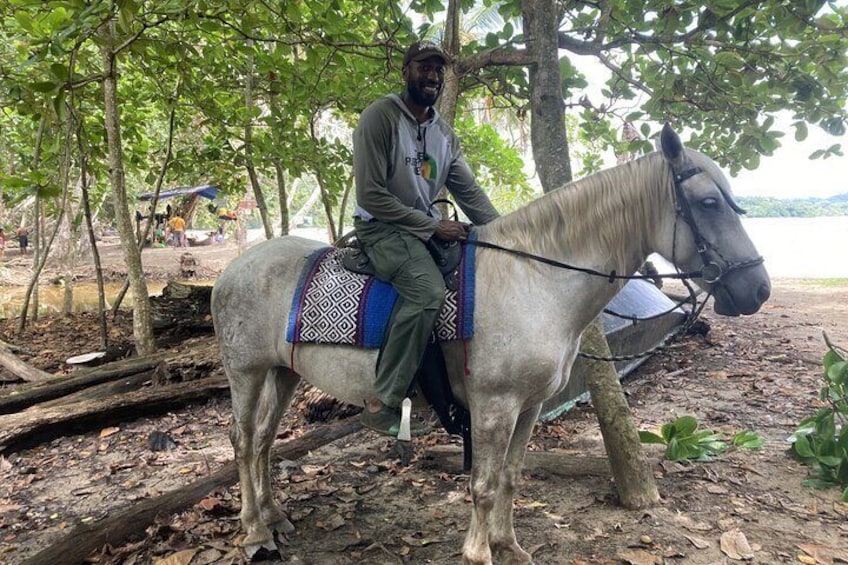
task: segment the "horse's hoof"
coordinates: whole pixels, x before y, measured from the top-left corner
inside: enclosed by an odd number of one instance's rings
[[[281,560],[282,558],[280,553],[273,539],[265,542],[253,544],[244,544],[243,548],[249,561],[253,562],[275,560]]]

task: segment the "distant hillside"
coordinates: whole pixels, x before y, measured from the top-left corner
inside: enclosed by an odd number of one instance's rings
[[[768,197],[737,197],[738,204],[747,211],[747,217],[806,217],[829,216],[848,216],[848,192],[827,198],[805,198],[783,199]]]

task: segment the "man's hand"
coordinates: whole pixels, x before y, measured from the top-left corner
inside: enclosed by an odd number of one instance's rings
[[[467,238],[470,231],[471,225],[466,223],[449,220],[440,220],[434,233],[434,236],[446,241],[465,241]]]

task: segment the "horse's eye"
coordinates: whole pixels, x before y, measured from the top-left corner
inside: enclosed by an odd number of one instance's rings
[[[719,202],[717,198],[711,197],[706,197],[701,202],[701,206],[706,209],[715,209],[719,207]]]

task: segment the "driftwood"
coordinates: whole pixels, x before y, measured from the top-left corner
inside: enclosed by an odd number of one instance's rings
[[[19,411],[36,404],[58,398],[97,384],[121,378],[149,370],[155,367],[161,362],[169,358],[169,354],[161,353],[143,357],[136,357],[118,361],[95,368],[79,370],[68,377],[54,378],[49,381],[22,385],[0,393],[0,414],[8,414]]]
[[[148,525],[160,514],[173,514],[193,505],[214,490],[229,487],[239,479],[235,462],[230,462],[214,473],[187,486],[152,499],[146,500],[96,523],[80,525],[72,530],[58,542],[48,547],[25,561],[25,565],[52,565],[59,563],[70,565],[81,563],[93,552],[107,544],[118,545],[131,537],[143,535]],[[274,459],[297,459],[311,451],[359,430],[361,426],[357,417],[352,418],[309,432],[298,438],[284,443],[275,448],[271,454]]]
[[[148,388],[112,397],[89,400],[45,408],[34,407],[23,412],[0,416],[0,453],[8,453],[42,439],[81,431],[129,419],[141,414],[161,413],[215,395],[226,395],[229,391],[229,385],[225,377],[212,377],[176,384]]]
[[[0,364],[14,375],[23,380],[29,382],[43,382],[57,379],[57,376],[38,369],[31,366],[20,360],[13,352],[9,345],[4,342],[0,341]]]

